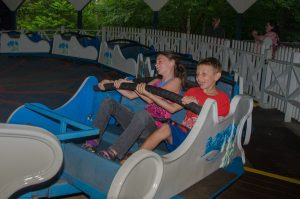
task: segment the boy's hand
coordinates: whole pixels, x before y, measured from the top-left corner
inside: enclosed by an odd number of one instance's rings
[[[183,106],[184,105],[189,104],[193,102],[196,104],[199,104],[197,100],[194,96],[184,96],[181,101],[182,101]]]

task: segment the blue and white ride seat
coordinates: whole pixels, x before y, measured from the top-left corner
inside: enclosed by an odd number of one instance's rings
[[[96,114],[102,101],[107,97],[113,98],[119,102],[121,98],[119,93],[115,91],[103,92],[97,92],[93,90],[93,86],[97,84],[98,80],[94,77],[88,77],[82,84],[80,87],[70,100],[58,108],[53,110],[46,106],[42,104],[33,104],[36,108],[41,110],[39,112],[32,110],[25,106],[21,106],[13,112],[8,120],[9,123],[20,124],[24,124],[36,126],[46,129],[59,137],[65,137],[69,134],[73,137],[75,135],[70,133],[82,133],[79,131],[86,129],[93,129],[93,121],[95,120]],[[110,123],[113,124],[116,122],[111,119]],[[83,126],[84,128],[77,128],[76,126]]]
[[[230,99],[239,94],[240,94],[239,83],[239,78],[232,73],[224,72],[222,72],[222,75],[220,79],[217,84],[217,88],[221,90],[227,94]],[[131,110],[135,112],[137,111],[144,110],[145,104],[145,103],[142,99],[138,98],[139,99],[130,100],[126,97],[122,97],[121,102],[123,105],[127,107]],[[186,111],[187,110],[183,109],[173,114],[171,118],[174,122],[181,123],[186,115]],[[180,95],[184,96],[184,92],[183,90],[180,94]],[[235,80],[237,79],[238,81]]]
[[[36,32],[32,32],[30,33],[26,33],[27,37],[32,41],[34,42],[38,42],[42,40],[42,38],[40,34]]]
[[[222,71],[222,74],[220,79],[217,83],[217,88],[221,90],[226,93],[229,97],[231,99],[235,96],[243,93],[240,93],[240,86],[239,86],[241,79],[238,75],[234,73],[230,73],[228,72]]]
[[[101,37],[93,36],[85,35],[81,35],[81,36],[77,38],[80,43],[83,47],[93,46],[94,47],[99,51],[101,42]]]
[[[121,49],[123,55],[126,59],[131,58],[132,58],[136,60],[139,54],[146,54],[151,53],[156,51],[151,47],[146,46],[139,43],[132,43],[134,44],[129,44],[119,48]]]

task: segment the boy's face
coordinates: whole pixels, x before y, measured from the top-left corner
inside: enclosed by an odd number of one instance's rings
[[[217,70],[213,68],[213,66],[205,64],[200,64],[202,65],[198,65],[197,69],[196,78],[197,82],[199,85],[201,89],[208,91],[215,88],[216,83],[219,79],[221,77],[221,73],[216,71]]]

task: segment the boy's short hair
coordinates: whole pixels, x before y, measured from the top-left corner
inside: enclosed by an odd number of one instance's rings
[[[222,66],[218,59],[217,59],[213,57],[210,57],[206,58],[198,62],[197,66],[202,65],[209,65],[213,67],[216,71],[221,73],[222,71]]]

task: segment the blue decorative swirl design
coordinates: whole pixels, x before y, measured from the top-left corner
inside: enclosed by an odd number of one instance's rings
[[[68,43],[63,42],[61,43],[60,43],[58,47],[60,48],[58,49],[61,49],[63,54],[68,54]]]
[[[112,53],[110,51],[106,51],[104,54],[104,63],[108,64],[112,64]]]
[[[205,150],[205,154],[204,155],[210,152],[211,151],[218,150],[220,151],[225,144],[227,144],[232,132],[233,132],[233,137],[235,136],[236,132],[236,126],[233,124],[226,128],[225,131],[221,132],[220,132],[213,138],[214,137],[209,137],[207,142]]]
[[[18,51],[19,49],[19,42],[16,40],[10,40],[7,42],[7,46],[12,50],[10,51]]]

